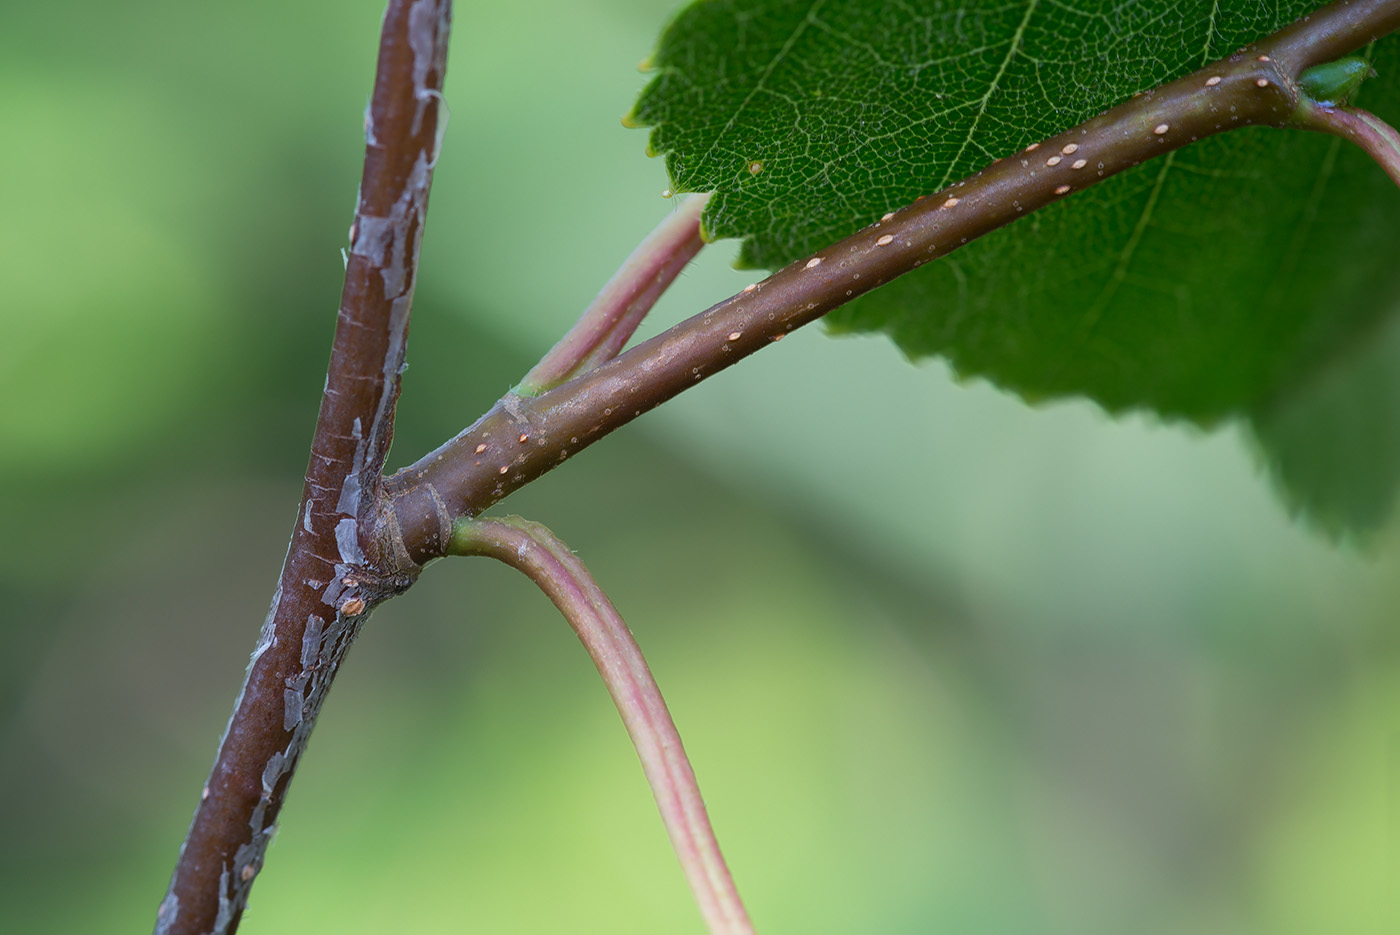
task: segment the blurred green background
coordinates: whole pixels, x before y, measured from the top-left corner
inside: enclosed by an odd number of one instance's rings
[[[813,329],[778,345],[622,431],[504,505],[549,524],[589,561],[646,648],[698,770],[719,834],[760,931],[768,933],[1383,933],[1400,926],[1400,647],[1400,537],[1390,528],[1367,550],[1331,543],[1288,520],[1238,431],[1205,435],[1136,418],[1113,422],[1081,403],[1033,409],[984,385],[956,386],[942,366],[910,367],[883,339],[829,339]],[[365,0],[223,5],[82,0],[0,7],[0,537],[0,927],[61,935],[147,931],[265,611],[294,514],[337,301],[382,4]],[[544,599],[503,566],[441,562],[370,623],[329,700],[242,929],[243,933],[702,932],[627,741],[587,659]],[[459,4],[446,95],[452,111],[432,204],[393,462],[403,464],[471,421],[527,369],[666,210],[664,167],[644,157],[645,134],[620,128],[671,0]],[[746,284],[724,243],[709,250],[660,307],[652,331]]]

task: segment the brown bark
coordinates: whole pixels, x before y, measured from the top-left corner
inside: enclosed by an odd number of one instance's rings
[[[234,932],[238,924],[297,763],[335,671],[367,614],[377,603],[409,585],[418,572],[379,515],[383,465],[390,442],[432,170],[436,158],[442,82],[451,9],[450,0],[392,0],[384,18],[374,92],[366,120],[366,157],[333,347],[298,514],[276,594],[157,919],[157,935]]]

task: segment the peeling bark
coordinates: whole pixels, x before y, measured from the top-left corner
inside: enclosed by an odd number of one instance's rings
[[[234,932],[244,910],[292,776],[338,666],[374,605],[408,587],[418,574],[391,523],[382,521],[382,469],[390,444],[429,189],[440,142],[441,92],[451,14],[451,0],[392,0],[384,18],[374,93],[365,119],[366,157],[332,352],[296,523],[274,599],[156,921],[157,935]]]

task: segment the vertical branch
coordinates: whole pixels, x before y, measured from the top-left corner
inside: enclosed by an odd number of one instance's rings
[[[390,441],[431,176],[440,140],[441,91],[451,13],[451,0],[390,0],[383,22],[374,92],[366,117],[366,156],[327,378],[290,546],[270,609],[156,921],[156,935],[234,932],[239,922],[296,765],[336,669],[370,609],[411,582],[416,573],[390,525],[378,521],[383,499],[381,474]]]

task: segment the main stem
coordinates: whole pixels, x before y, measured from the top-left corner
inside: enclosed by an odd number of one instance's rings
[[[157,917],[156,935],[222,935],[236,930],[296,766],[335,671],[371,607],[409,585],[417,573],[383,515],[382,469],[390,441],[432,169],[437,156],[439,108],[451,11],[451,0],[391,0],[384,18],[373,97],[367,113],[365,163],[326,384],[292,538],[272,604]]]

